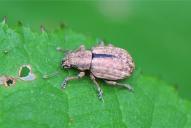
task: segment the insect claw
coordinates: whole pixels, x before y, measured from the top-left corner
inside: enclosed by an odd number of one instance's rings
[[[61,88],[64,89],[65,89],[66,85],[67,85],[67,81],[65,79],[61,85]]]
[[[104,102],[103,96],[103,92],[100,88],[98,95],[99,100],[103,100],[101,101]]]
[[[134,88],[129,85],[126,86],[127,88],[130,92],[134,92]]]
[[[63,85],[61,85],[61,89],[65,89],[65,86]]]
[[[98,95],[99,100],[101,100],[104,104],[104,100],[102,95]]]

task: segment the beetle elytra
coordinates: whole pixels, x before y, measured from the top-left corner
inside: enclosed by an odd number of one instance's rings
[[[63,88],[67,87],[66,86],[68,81],[83,78],[81,77],[85,76],[85,71],[89,71],[90,73],[90,77],[93,81],[96,86],[98,93],[98,95],[99,99],[103,100],[103,92],[98,83],[96,80],[97,78],[102,79],[108,84],[112,85],[116,85],[125,87],[131,91],[133,88],[128,84],[126,84],[118,83],[117,80],[125,79],[131,75],[135,67],[135,65],[130,54],[125,50],[121,48],[115,47],[111,44],[107,46],[106,46],[102,43],[95,47],[94,47],[90,50],[86,50],[84,45],[81,45],[80,48],[74,51],[70,52],[68,52],[62,60],[61,65],[64,68],[75,68],[79,70],[81,72],[76,76],[66,77],[61,86]]]

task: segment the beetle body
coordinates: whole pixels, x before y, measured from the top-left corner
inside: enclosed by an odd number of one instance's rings
[[[63,83],[62,87],[66,87],[66,82],[73,79],[77,79],[82,77],[85,75],[84,71],[88,70],[92,79],[98,88],[100,89],[98,83],[94,80],[97,78],[104,79],[108,84],[117,85],[121,85],[126,87],[131,90],[132,88],[128,85],[124,84],[120,84],[115,81],[120,80],[130,76],[132,73],[135,67],[134,63],[130,54],[125,50],[121,48],[115,47],[111,45],[106,46],[102,45],[101,45],[94,47],[90,50],[86,50],[83,44],[80,48],[75,51],[69,52],[62,61],[61,66],[64,68],[77,68],[81,73],[76,77],[67,77]]]
[[[130,55],[123,49],[111,46],[100,46],[92,49],[92,56],[93,54],[92,61],[90,71],[92,72],[95,77],[110,80],[118,80],[123,79],[126,77],[130,76],[134,68],[134,64]]]

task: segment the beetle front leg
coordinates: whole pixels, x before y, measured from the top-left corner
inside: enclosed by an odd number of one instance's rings
[[[62,88],[64,89],[66,86],[68,81],[79,79],[83,77],[84,75],[85,77],[85,72],[81,72],[76,76],[66,77],[64,81],[62,82],[61,87]]]
[[[99,42],[99,46],[104,46],[104,41],[100,41],[102,42]]]
[[[128,84],[117,83],[116,81],[112,81],[104,80],[107,84],[114,85],[118,85],[126,88],[130,91],[133,91],[133,87],[132,87]]]
[[[98,92],[98,98],[104,102],[103,96],[103,92],[96,80],[95,76],[94,75],[90,73],[90,77],[96,86],[96,88]]]

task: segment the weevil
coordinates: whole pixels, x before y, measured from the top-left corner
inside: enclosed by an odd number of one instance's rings
[[[78,75],[74,76],[66,77],[62,83],[61,87],[64,88],[67,86],[67,82],[71,80],[79,79],[85,76],[85,72],[88,71],[90,75],[90,77],[96,86],[96,88],[98,92],[98,98],[102,100],[103,100],[103,92],[98,83],[96,79],[103,79],[107,84],[126,87],[128,90],[132,91],[133,89],[129,84],[125,84],[119,83],[116,81],[124,79],[130,76],[135,68],[135,65],[131,56],[127,51],[121,48],[115,47],[114,46],[110,44],[106,46],[102,43],[95,47],[94,47],[90,50],[86,50],[84,45],[81,45],[78,49],[74,51],[68,52],[62,60],[61,63],[61,67],[65,69],[71,68],[75,68],[79,70],[80,71]]]

